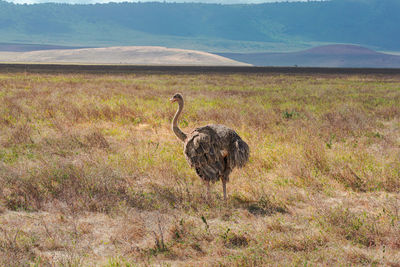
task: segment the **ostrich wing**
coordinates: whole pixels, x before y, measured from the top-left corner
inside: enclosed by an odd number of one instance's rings
[[[191,166],[191,167],[195,168],[196,172],[203,180],[210,181],[217,181],[223,173],[226,166],[226,162],[224,158],[221,153],[222,148],[222,144],[220,139],[215,130],[208,126],[205,126],[194,130],[186,141],[184,150],[187,160]]]

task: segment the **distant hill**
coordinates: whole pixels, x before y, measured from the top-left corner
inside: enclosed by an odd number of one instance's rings
[[[243,5],[202,4],[198,3],[163,3],[159,2],[143,3],[116,3],[85,5],[75,5],[51,3],[30,5],[18,5],[0,0],[0,30],[1,42],[14,43],[30,43],[59,45],[100,47],[105,46],[163,46],[215,52],[228,52],[293,51],[327,43],[348,43],[357,44],[380,50],[400,51],[400,0],[343,0],[271,3]]]
[[[364,47],[353,45],[329,45],[325,46],[321,46],[298,52],[278,53],[219,53],[219,55],[258,66],[296,66],[319,67],[362,67],[385,68],[400,68],[400,56],[380,53]]]
[[[107,48],[93,48],[58,50],[47,50],[24,52],[0,52],[0,62],[21,62],[25,63],[29,62],[40,63],[73,63],[96,64],[123,64],[156,65],[197,65],[220,66],[241,66],[250,64],[243,63],[217,55],[199,51],[179,49],[174,49],[162,47],[109,47]]]

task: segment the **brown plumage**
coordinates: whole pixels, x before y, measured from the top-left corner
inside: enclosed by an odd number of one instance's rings
[[[178,119],[182,111],[184,103],[183,98],[181,94],[176,94],[169,100],[172,102],[178,102],[179,106],[172,122],[172,129],[178,138],[184,142],[184,152],[187,160],[191,167],[195,169],[197,174],[206,182],[209,195],[209,182],[215,182],[221,179],[223,186],[224,199],[226,200],[226,183],[229,179],[229,175],[235,167],[241,168],[247,163],[249,156],[249,147],[240,137],[235,131],[223,125],[208,125],[194,129],[190,134],[186,134],[181,131],[177,124]]]

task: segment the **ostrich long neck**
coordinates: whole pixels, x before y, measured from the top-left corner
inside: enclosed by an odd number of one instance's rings
[[[183,105],[184,105],[183,101],[178,101],[179,107],[173,119],[172,124],[172,129],[175,134],[180,140],[185,141],[185,140],[187,137],[187,135],[179,129],[178,125],[177,124],[178,119],[183,109]]]

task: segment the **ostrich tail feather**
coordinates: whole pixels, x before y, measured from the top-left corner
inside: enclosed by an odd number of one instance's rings
[[[243,140],[239,139],[234,142],[234,144],[235,148],[233,153],[235,166],[239,168],[241,168],[245,166],[249,159],[249,153],[250,155],[249,147]]]

